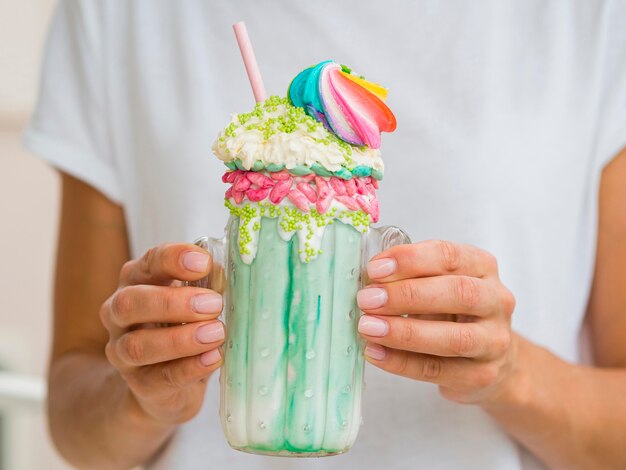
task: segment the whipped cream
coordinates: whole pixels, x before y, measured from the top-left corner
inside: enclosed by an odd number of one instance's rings
[[[229,162],[239,159],[244,168],[250,170],[258,160],[265,166],[272,164],[279,165],[283,164],[289,170],[301,165],[309,167],[317,163],[332,172],[345,168],[352,169],[358,166],[368,166],[383,173],[384,167],[380,150],[362,146],[353,146],[342,142],[332,134],[320,123],[302,112],[294,118],[294,109],[298,109],[277,98],[272,105],[259,104],[253,113],[233,115],[229,125],[218,136],[212,147],[213,153],[222,161]]]

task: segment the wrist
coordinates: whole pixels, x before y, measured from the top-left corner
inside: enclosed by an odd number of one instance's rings
[[[123,401],[123,405],[127,413],[131,426],[160,434],[164,434],[169,435],[176,429],[177,425],[159,419],[148,412],[142,405],[139,400],[126,384],[126,395]]]
[[[486,397],[480,404],[485,411],[490,412],[494,412],[504,409],[515,409],[524,408],[531,401],[532,391],[532,371],[528,365],[533,363],[530,357],[533,353],[530,349],[534,346],[519,335],[513,333],[509,355],[505,368],[505,376],[491,394]]]

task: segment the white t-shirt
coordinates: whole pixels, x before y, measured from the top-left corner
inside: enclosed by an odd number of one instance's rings
[[[593,269],[597,215],[597,193],[601,169],[626,143],[626,1],[525,1],[443,2],[439,0],[383,2],[345,1],[110,1],[62,1],[53,22],[46,53],[39,105],[24,138],[27,147],[60,169],[82,179],[125,208],[133,257],[161,241],[188,241],[205,234],[220,235],[228,214],[223,205],[222,163],[209,153],[212,141],[233,112],[249,111],[254,102],[230,25],[245,19],[269,93],[284,95],[291,79],[303,68],[328,58],[343,63],[390,88],[388,103],[398,118],[398,131],[382,138],[386,173],[380,189],[382,223],[400,225],[416,240],[436,238],[474,244],[497,255],[502,279],[518,298],[512,325],[516,331],[569,361],[580,361],[579,340]],[[285,469],[406,468],[506,470],[543,468],[538,462],[504,433],[479,407],[455,404],[440,398],[436,386],[394,376],[368,365],[363,409],[364,423],[354,448],[345,455],[320,459],[280,459],[243,454],[228,448],[218,421],[218,380],[211,378],[203,411],[180,429],[167,448],[151,463],[153,469]]]

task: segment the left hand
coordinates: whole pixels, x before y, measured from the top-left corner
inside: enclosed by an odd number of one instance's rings
[[[368,341],[365,352],[368,361],[389,372],[422,381],[437,383],[444,398],[463,403],[482,403],[495,396],[511,373],[516,355],[516,336],[511,333],[510,323],[515,304],[514,297],[499,279],[496,259],[488,253],[475,247],[443,241],[425,241],[420,243],[396,246],[374,257],[368,264],[368,274],[373,283],[359,292],[357,298],[359,306],[364,313],[359,322],[359,332]]]

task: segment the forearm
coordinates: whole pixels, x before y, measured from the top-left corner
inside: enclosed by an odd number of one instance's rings
[[[157,422],[143,413],[119,374],[104,357],[92,353],[70,352],[56,359],[50,368],[48,410],[51,434],[58,450],[69,462],[81,468],[113,469],[128,468],[145,463],[169,439],[175,427]]]
[[[497,397],[482,406],[511,435],[552,469],[626,468],[626,433],[626,369],[603,369],[579,366],[567,363],[546,350],[516,335],[517,357],[511,378]]]

